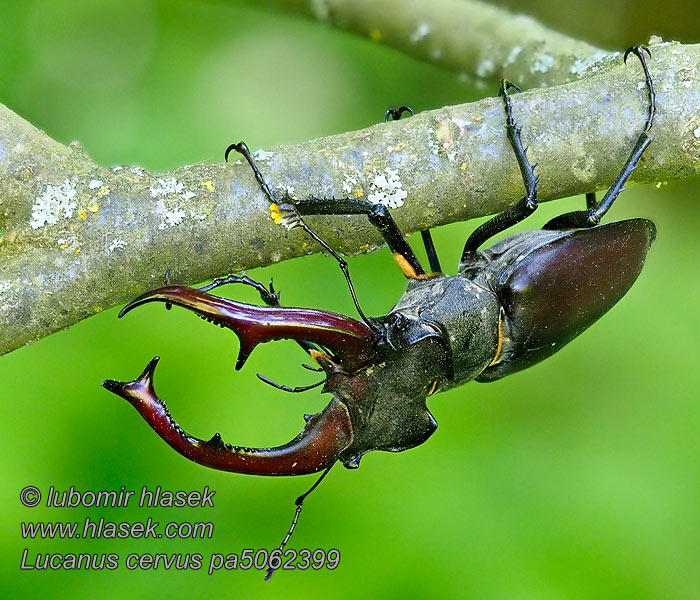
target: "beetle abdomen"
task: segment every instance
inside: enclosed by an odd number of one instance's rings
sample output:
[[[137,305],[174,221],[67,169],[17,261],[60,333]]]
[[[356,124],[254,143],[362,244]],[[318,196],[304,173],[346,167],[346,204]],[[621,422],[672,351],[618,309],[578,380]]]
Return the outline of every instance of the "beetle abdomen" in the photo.
[[[492,365],[479,375],[477,381],[492,381],[530,366],[550,356],[594,323],[625,295],[640,273],[649,248],[655,237],[655,225],[646,219],[630,219],[586,229],[563,231],[557,239],[544,240],[524,254],[521,244],[513,256],[509,256],[506,239],[498,244],[502,252],[493,266],[499,270],[490,273],[489,282],[503,306],[501,329],[502,338],[501,351]]]

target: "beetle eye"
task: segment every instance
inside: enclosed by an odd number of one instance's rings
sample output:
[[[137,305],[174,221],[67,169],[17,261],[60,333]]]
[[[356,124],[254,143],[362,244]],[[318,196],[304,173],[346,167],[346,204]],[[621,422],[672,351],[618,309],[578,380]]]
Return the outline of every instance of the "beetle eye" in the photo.
[[[404,315],[400,313],[396,313],[394,317],[393,328],[400,330],[404,330],[408,325],[408,319]]]

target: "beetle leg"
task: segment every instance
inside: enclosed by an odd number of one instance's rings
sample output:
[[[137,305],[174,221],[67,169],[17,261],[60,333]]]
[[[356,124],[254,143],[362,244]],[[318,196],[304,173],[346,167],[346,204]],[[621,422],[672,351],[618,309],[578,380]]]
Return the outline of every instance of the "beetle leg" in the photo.
[[[365,322],[369,323],[360,309],[349,275],[346,261],[326,242],[304,222],[303,216],[316,215],[335,215],[366,214],[369,220],[379,231],[393,253],[396,260],[407,278],[421,278],[427,275],[386,206],[355,198],[308,198],[298,200],[285,195],[283,202],[277,203],[269,192],[269,188],[266,184],[263,189],[271,203],[272,215],[275,221],[282,224],[289,229],[301,227],[337,260],[347,280],[356,305]],[[245,144],[240,142],[229,147],[226,152],[227,156],[232,148],[243,154],[256,173],[259,182],[263,178]]]
[[[278,224],[282,224],[290,230],[296,227],[300,227],[318,243],[337,261],[346,280],[355,306],[362,319],[368,327],[375,331],[375,326],[365,315],[360,305],[350,276],[347,262],[326,242],[306,224],[294,205],[290,204],[278,205],[273,196],[269,187],[256,164],[245,143],[241,141],[228,147],[225,152],[226,161],[231,150],[235,150],[243,155],[251,167],[264,193],[270,202],[271,216]]]
[[[136,380],[129,382],[108,380],[101,383],[104,387],[130,402],[161,438],[180,454],[197,463],[216,469],[246,474],[267,475],[298,475],[316,472],[330,467],[353,441],[353,432],[347,408],[336,399],[331,400],[324,410],[308,419],[302,432],[287,444],[271,448],[247,448],[224,443],[218,433],[207,441],[193,437],[182,429],[172,417],[166,405],[156,394],[153,385],[153,375],[159,358],[155,357]]]
[[[225,277],[213,279],[212,283],[196,288],[203,292],[207,292],[224,285],[239,283],[253,287],[260,295],[262,301],[269,306],[279,306],[280,293],[274,290],[272,280],[270,280],[269,289],[263,284],[245,275],[241,276],[230,274]]]
[[[632,172],[636,167],[643,153],[652,141],[649,132],[652,126],[656,110],[655,101],[655,93],[653,84],[644,54],[645,52],[650,56],[650,52],[645,46],[636,46],[629,48],[625,53],[624,58],[625,64],[629,54],[635,54],[639,59],[645,74],[649,103],[648,115],[643,130],[639,136],[635,145],[625,164],[613,183],[599,203],[595,203],[592,207],[588,202],[588,209],[584,211],[575,211],[558,216],[546,223],[543,229],[587,228],[596,226],[611,207],[618,195],[625,189],[624,185]]]
[[[471,261],[480,245],[493,236],[507,229],[525,219],[535,211],[538,205],[537,198],[537,185],[539,177],[534,174],[535,165],[531,165],[526,154],[527,149],[523,146],[520,135],[521,127],[517,125],[512,113],[512,108],[508,89],[512,88],[519,92],[519,88],[507,80],[502,79],[499,94],[503,98],[506,117],[507,136],[516,158],[527,193],[517,203],[481,225],[470,235],[464,247],[461,262],[465,263]]]
[[[442,271],[435,247],[429,230],[421,230],[421,235],[428,258],[431,270],[430,276],[434,276],[442,273]],[[410,113],[411,117],[415,115],[413,109],[407,106],[402,106],[396,109],[388,109],[385,114],[385,122],[388,122],[390,118],[395,121],[401,119],[403,113]]]
[[[280,339],[292,339],[310,342],[329,349],[338,363],[349,371],[353,371],[370,361],[374,356],[376,348],[375,334],[365,324],[340,314],[314,309],[255,306],[222,298],[184,286],[167,286],[146,293],[126,305],[119,314],[120,318],[138,305],[154,301],[160,301],[188,308],[203,318],[234,331],[240,340],[240,350],[236,365],[237,370],[241,368],[257,343]],[[310,355],[314,356],[315,349],[310,349]]]
[[[597,204],[596,196],[596,192],[590,192],[585,194],[587,210],[590,210],[596,206]]]
[[[420,231],[429,262],[432,274],[440,274],[442,271],[438,255],[429,229]]]

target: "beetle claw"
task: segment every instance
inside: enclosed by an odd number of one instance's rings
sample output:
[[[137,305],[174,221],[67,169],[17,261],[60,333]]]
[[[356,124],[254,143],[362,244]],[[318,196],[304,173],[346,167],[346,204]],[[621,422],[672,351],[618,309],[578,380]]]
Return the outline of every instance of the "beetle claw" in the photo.
[[[346,406],[334,398],[323,411],[309,417],[302,432],[287,444],[271,448],[247,448],[224,443],[220,434],[216,433],[208,440],[199,439],[184,431],[172,417],[165,403],[156,395],[153,384],[153,376],[159,357],[152,359],[138,378],[130,382],[107,380],[101,383],[108,390],[126,399],[142,416],[160,437],[178,452],[187,458],[202,465],[221,470],[248,474],[267,475],[296,475],[312,473],[326,469],[337,460],[342,452],[352,444],[354,438],[352,425]]]
[[[368,363],[375,356],[376,344],[374,333],[365,324],[346,316],[322,310],[298,308],[287,308],[250,305],[218,297],[194,288],[173,285],[160,288],[146,293],[127,304],[119,314],[120,318],[137,306],[154,301],[159,301],[185,307],[207,320],[234,331],[240,340],[240,348],[235,369],[241,369],[253,349],[260,343],[281,339],[292,339],[315,343],[332,351],[334,362],[344,369],[353,371]]]

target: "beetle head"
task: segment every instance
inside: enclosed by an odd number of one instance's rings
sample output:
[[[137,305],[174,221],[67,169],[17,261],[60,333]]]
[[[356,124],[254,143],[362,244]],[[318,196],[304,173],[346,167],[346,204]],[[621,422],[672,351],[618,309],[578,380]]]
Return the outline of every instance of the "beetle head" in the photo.
[[[151,361],[139,378],[131,382],[105,381],[102,386],[128,400],[152,427],[169,445],[189,459],[213,468],[243,473],[269,475],[295,475],[323,470],[338,459],[350,468],[358,466],[361,456],[371,450],[400,451],[417,445],[429,438],[437,424],[425,405],[426,398],[436,387],[438,378],[445,376],[447,361],[444,347],[436,333],[415,319],[400,316],[388,321],[376,320],[386,331],[381,337],[363,323],[336,313],[311,309],[254,306],[222,298],[185,286],[169,286],[147,293],[128,304],[119,316],[146,302],[158,301],[185,307],[207,320],[234,331],[241,341],[236,368],[240,369],[256,344],[278,339],[290,338],[323,348],[310,352],[327,376],[324,390],[335,396],[323,411],[310,417],[301,433],[287,444],[273,448],[244,448],[224,443],[218,434],[207,441],[188,435],[172,418],[165,404],[155,393],[153,377],[158,358]]]

